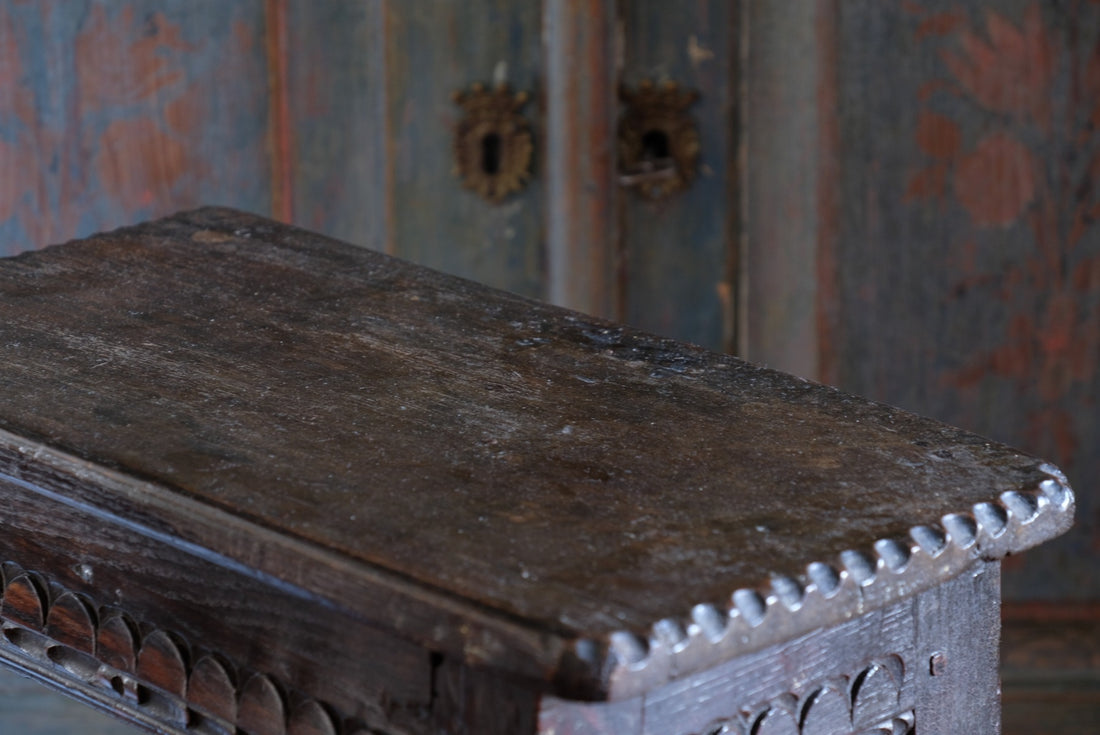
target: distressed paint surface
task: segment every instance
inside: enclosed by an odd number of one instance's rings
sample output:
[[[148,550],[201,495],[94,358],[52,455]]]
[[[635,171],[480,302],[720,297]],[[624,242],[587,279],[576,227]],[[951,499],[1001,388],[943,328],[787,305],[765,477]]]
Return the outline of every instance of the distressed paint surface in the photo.
[[[289,0],[286,49],[293,149],[292,174],[295,222],[302,226],[378,250],[390,248],[386,187],[388,182],[385,114],[386,104],[384,6],[382,0],[359,3],[319,3],[312,0]]]
[[[687,190],[662,201],[648,201],[631,191],[624,191],[623,246],[625,257],[625,320],[642,328],[717,349],[729,348],[732,337],[733,282],[729,267],[730,250],[736,247],[733,216],[737,188],[734,182],[736,73],[736,4],[715,0],[699,0],[678,4],[674,13],[660,0],[633,0],[622,5],[625,39],[623,81],[632,88],[645,79],[677,82],[682,88],[698,90],[700,98],[689,111],[699,126],[701,149],[698,176]]]
[[[1100,141],[1094,132],[1100,120],[1100,4],[1080,2],[1053,6],[1036,2],[929,2],[841,4],[839,66],[842,179],[838,182],[843,204],[834,283],[838,301],[831,350],[841,387],[952,422],[1055,459],[1081,489],[1078,525],[1067,537],[1005,567],[1006,598],[1094,598],[1100,594],[1100,527],[1094,478],[1100,469],[1096,400],[1100,379],[1100,208]]]
[[[542,195],[540,148],[542,144],[539,79],[541,55],[540,16],[538,4],[491,0],[459,3],[411,0],[385,4],[387,164],[392,178],[388,185],[391,252],[415,262],[532,297],[543,294]],[[451,95],[475,83],[492,84],[505,79],[514,91],[528,91],[532,98],[524,111],[532,125],[536,149],[533,178],[525,190],[499,204],[491,204],[463,188],[452,172],[454,130],[461,112]]]
[[[614,51],[616,34],[616,3],[612,0],[548,0],[544,4],[544,28],[547,132],[545,148],[547,186],[545,224],[547,244],[547,295],[550,302],[600,316],[622,316],[618,195],[615,168],[615,84],[618,60]]]
[[[125,2],[78,0],[70,2],[21,2],[0,4],[0,252],[12,253],[215,200],[263,213],[269,210],[266,73],[261,2],[201,3],[199,13],[193,4],[132,0]]]
[[[819,377],[815,299],[820,292],[812,249],[827,226],[818,213],[819,184],[824,176],[822,159],[828,149],[821,140],[822,120],[818,103],[819,76],[827,64],[791,63],[791,48],[801,49],[810,60],[827,46],[816,39],[823,21],[834,11],[827,3],[758,2],[745,4],[748,43],[742,53],[743,73],[745,160],[741,173],[744,188],[741,230],[746,240],[743,268],[745,281],[739,355],[807,378]]]

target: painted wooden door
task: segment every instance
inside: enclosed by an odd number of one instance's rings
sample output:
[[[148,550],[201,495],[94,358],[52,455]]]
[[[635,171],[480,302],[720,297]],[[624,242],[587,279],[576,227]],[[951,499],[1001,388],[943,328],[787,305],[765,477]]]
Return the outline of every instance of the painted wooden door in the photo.
[[[137,0],[29,0],[0,4],[0,244],[8,254],[209,202],[255,211],[530,296],[555,301],[719,348],[732,341],[734,219],[725,203],[733,197],[735,5],[718,0],[695,0],[672,7],[656,0],[547,0],[543,4],[496,0],[420,0],[348,2],[301,0],[243,0],[234,3]],[[699,94],[689,112],[701,136],[693,186],[664,200],[650,201],[620,183],[617,145],[621,81],[634,88],[646,81],[673,81]],[[452,96],[478,84],[506,83],[529,98],[520,113],[532,132],[534,149],[526,187],[501,201],[489,202],[463,187],[453,174],[455,139],[463,113]]]
[[[286,89],[290,156],[285,177],[294,194],[282,217],[482,282],[718,347],[732,340],[734,221],[726,204],[733,196],[735,139],[734,4],[717,0],[698,0],[673,6],[654,0],[549,0],[545,2],[412,0],[398,3],[329,4],[291,1],[287,11]],[[646,81],[677,83],[700,94],[690,113],[701,135],[698,175],[690,189],[653,202],[622,185],[617,153],[618,123],[624,105],[618,93],[619,81],[632,89]],[[451,96],[479,83],[489,87],[502,83],[530,98],[521,112],[533,131],[534,153],[527,187],[499,202],[489,202],[462,187],[453,175],[455,138],[463,113]]]

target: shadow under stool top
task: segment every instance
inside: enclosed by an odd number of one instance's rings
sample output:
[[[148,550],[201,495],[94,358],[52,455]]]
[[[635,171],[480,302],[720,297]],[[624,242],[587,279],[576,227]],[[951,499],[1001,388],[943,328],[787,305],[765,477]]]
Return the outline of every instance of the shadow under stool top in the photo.
[[[157,732],[310,733],[632,734],[994,732],[998,721],[996,658],[999,559],[1058,535],[1072,522],[1073,496],[1059,470],[1018,451],[936,422],[729,357],[525,299],[245,213],[207,208],[0,261],[0,556],[2,575],[0,661]]]

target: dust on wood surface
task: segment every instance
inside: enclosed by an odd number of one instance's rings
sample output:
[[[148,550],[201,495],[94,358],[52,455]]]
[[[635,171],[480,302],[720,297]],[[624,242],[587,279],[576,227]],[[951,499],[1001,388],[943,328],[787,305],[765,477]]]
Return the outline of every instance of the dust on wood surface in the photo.
[[[0,427],[169,488],[266,527],[551,631],[593,636],[685,614],[696,602],[722,603],[735,588],[759,586],[772,572],[799,575],[808,563],[872,544],[1009,490],[1033,488],[1044,478],[1039,461],[941,424],[730,358],[522,299],[266,220],[227,210],[207,209],[2,261],[0,276]]]

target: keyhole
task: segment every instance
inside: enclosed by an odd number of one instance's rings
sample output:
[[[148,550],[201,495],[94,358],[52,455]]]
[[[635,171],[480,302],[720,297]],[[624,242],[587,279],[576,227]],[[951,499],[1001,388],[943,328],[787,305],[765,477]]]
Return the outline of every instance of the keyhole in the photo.
[[[668,136],[664,131],[656,129],[651,129],[644,134],[642,138],[642,160],[647,161],[659,161],[670,157],[670,142]]]
[[[491,176],[499,173],[501,162],[501,151],[502,143],[501,136],[495,132],[489,132],[481,138],[481,165],[484,173]]]

